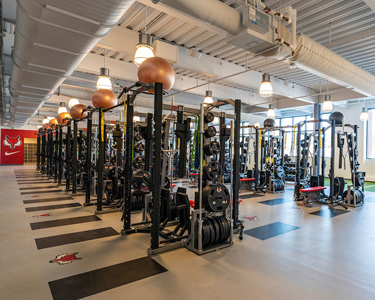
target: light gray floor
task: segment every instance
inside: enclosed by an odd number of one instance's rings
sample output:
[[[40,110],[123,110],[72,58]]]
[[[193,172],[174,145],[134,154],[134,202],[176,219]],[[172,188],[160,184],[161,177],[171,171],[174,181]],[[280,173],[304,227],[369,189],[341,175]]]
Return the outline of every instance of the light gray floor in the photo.
[[[350,213],[330,218],[315,216],[308,213],[328,207],[298,208],[293,201],[273,206],[256,203],[261,201],[283,197],[292,200],[292,189],[284,193],[244,200],[240,206],[240,217],[256,216],[257,220],[245,220],[245,230],[276,222],[281,222],[301,228],[263,241],[246,235],[241,242],[236,235],[234,246],[199,257],[186,249],[175,250],[152,257],[166,268],[167,272],[97,294],[85,299],[174,299],[375,299],[375,193],[366,192],[367,202],[363,207],[349,209]],[[32,204],[23,204],[23,200],[64,196],[66,193],[42,194],[38,197],[20,194],[19,187],[13,170],[32,170],[34,166],[0,166],[1,189],[0,198],[0,253],[1,261],[0,284],[0,299],[52,299],[48,285],[50,281],[146,256],[146,252],[151,238],[146,234],[111,237],[45,249],[36,250],[35,238],[106,227],[121,231],[120,213],[101,215],[102,221],[31,231],[30,223],[71,217],[92,215],[96,207],[82,207],[25,213],[25,207],[64,204],[62,203],[84,202],[82,195],[71,200]],[[65,265],[48,262],[60,254],[76,252],[81,259]],[[50,217],[33,217],[42,213],[52,213]],[[50,182],[31,186],[51,186]],[[193,199],[192,190],[189,198]]]

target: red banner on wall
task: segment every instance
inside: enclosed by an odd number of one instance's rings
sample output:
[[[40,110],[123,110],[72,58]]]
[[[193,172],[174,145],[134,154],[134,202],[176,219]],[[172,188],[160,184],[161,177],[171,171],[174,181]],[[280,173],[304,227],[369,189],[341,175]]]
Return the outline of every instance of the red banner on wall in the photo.
[[[24,138],[36,138],[36,131],[24,130],[1,129],[1,165],[8,164],[24,164]]]

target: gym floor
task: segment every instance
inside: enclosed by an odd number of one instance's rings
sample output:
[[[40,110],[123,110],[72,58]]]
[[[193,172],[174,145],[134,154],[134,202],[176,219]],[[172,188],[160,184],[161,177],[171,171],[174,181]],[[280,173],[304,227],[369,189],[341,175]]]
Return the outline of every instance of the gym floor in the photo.
[[[205,255],[199,256],[183,248],[167,252],[148,258],[146,253],[151,237],[147,234],[119,235],[122,227],[120,212],[94,216],[95,206],[83,207],[84,196],[71,197],[55,184],[38,174],[33,166],[2,166],[0,170],[1,190],[0,232],[1,240],[0,248],[1,266],[0,281],[1,299],[115,299],[289,299],[375,299],[375,221],[375,193],[366,190],[365,206],[356,208],[328,210],[328,206],[298,207],[293,200],[293,187],[289,185],[284,194],[268,194],[252,198],[246,189],[241,194],[240,217],[245,221],[245,235],[241,242],[235,234],[235,244],[231,247]],[[189,195],[192,200],[194,188],[189,188]],[[134,222],[139,220],[140,215],[133,215]],[[192,186],[185,180],[181,185]]]

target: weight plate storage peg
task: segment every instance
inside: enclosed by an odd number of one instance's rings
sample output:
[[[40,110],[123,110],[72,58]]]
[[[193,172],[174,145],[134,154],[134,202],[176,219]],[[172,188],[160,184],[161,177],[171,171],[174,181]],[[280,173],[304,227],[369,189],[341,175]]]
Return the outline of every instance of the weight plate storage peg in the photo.
[[[134,168],[139,169],[144,169],[145,165],[145,158],[141,156],[137,156],[139,157],[134,158],[132,162],[132,163],[134,167]]]
[[[229,191],[224,185],[220,184],[216,184],[212,185],[207,185],[202,191],[202,196],[203,206],[206,211],[215,212],[223,211],[228,207],[230,200],[230,195]]]
[[[204,153],[207,156],[217,155],[218,154],[220,150],[219,143],[215,141],[210,141],[212,142],[205,143],[203,147]]]
[[[209,123],[213,122],[214,118],[215,118],[213,113],[211,112],[207,112],[204,116],[204,121],[205,123]]]
[[[206,138],[210,138],[215,136],[217,133],[216,128],[213,126],[209,126],[205,128],[204,131],[204,135]]]
[[[211,161],[211,162],[206,163],[203,169],[203,177],[207,180],[214,181],[218,181],[220,177],[222,172],[221,167],[219,163],[215,161]]]

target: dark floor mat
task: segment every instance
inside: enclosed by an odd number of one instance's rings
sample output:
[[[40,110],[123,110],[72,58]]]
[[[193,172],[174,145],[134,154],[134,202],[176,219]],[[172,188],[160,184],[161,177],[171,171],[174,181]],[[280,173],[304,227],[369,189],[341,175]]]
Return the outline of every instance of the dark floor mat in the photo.
[[[63,192],[63,190],[59,189],[58,190],[54,190],[42,191],[38,191],[24,192],[20,192],[21,195],[34,194],[48,193]]]
[[[18,185],[26,185],[41,184],[48,184],[53,182],[50,181],[34,181],[30,182],[18,182]],[[55,185],[54,187],[56,187]]]
[[[57,187],[55,184],[54,186],[50,186],[38,187],[23,187],[18,189],[21,190],[36,190],[40,189],[40,190],[44,189],[57,188]]]
[[[268,205],[270,206],[277,205],[289,202],[293,202],[293,200],[286,199],[282,198],[276,198],[278,199],[274,199],[262,201],[261,201],[257,203]]]
[[[259,239],[261,240],[265,240],[288,232],[293,231],[300,228],[301,227],[294,226],[279,222],[275,222],[270,224],[254,228],[244,231],[245,234]]]
[[[47,198],[32,200],[24,200],[23,203],[26,204],[41,203],[48,202],[61,201],[68,200],[72,200],[75,199],[69,196],[68,196],[66,197],[61,197]]]
[[[248,194],[242,195],[240,193],[239,198],[242,199],[248,199],[252,198],[261,197],[265,195],[263,194],[254,194],[250,193],[252,194]]]
[[[318,216],[331,218],[337,216],[347,213],[351,212],[350,211],[342,209],[324,209],[317,211],[316,211],[309,214]]]
[[[67,208],[78,207],[83,206],[79,203],[70,203],[68,204],[53,205],[45,206],[31,207],[25,208],[26,212],[31,212],[49,210]]]
[[[40,178],[38,179],[23,179],[17,180],[18,183],[33,182],[40,182],[38,181],[48,182],[52,180],[53,179],[44,178]]]
[[[114,229],[110,227],[105,227],[107,228],[103,228],[72,233],[66,234],[47,237],[35,239],[36,244],[38,249],[42,249],[59,246],[69,244],[92,240],[113,236],[119,235],[119,233]]]
[[[149,257],[142,258],[122,263],[91,271],[49,282],[49,286],[54,300],[71,300],[80,299],[121,286],[150,277],[168,271],[168,270],[151,258]]]
[[[53,220],[39,222],[35,222],[30,224],[32,230],[36,230],[41,229],[56,227],[70,225],[84,223],[96,221],[100,221],[101,219],[94,215],[90,215],[92,216],[86,216],[70,218]]]

